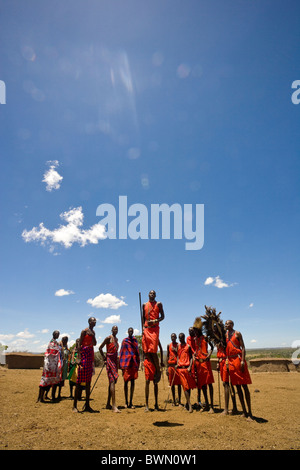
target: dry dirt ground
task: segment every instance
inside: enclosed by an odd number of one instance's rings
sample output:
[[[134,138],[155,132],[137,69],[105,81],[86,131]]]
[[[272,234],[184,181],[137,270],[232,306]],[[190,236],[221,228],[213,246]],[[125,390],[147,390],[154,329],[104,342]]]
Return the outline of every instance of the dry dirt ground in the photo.
[[[122,413],[117,414],[105,409],[108,381],[104,370],[92,394],[91,406],[100,413],[72,413],[72,402],[69,398],[69,386],[67,382],[62,392],[63,398],[59,403],[37,403],[38,387],[42,370],[25,370],[0,368],[0,414],[1,450],[136,450],[257,450],[300,450],[300,409],[299,405],[300,391],[300,374],[296,372],[283,373],[275,372],[252,373],[252,384],[250,388],[254,421],[249,423],[242,415],[228,416],[222,415],[217,406],[214,414],[196,412],[188,413],[183,407],[173,407],[167,400],[170,396],[166,376],[159,384],[159,399],[160,411],[153,411],[154,400],[152,383],[150,389],[150,412],[145,413],[144,374],[140,372],[136,385],[134,399],[135,409],[126,409],[124,405],[123,380],[120,376],[117,385],[117,403]],[[219,400],[217,375],[215,371],[214,393],[216,405]],[[221,410],[224,406],[223,391],[221,385]],[[192,403],[196,402],[196,391],[192,391]],[[83,402],[79,402],[79,411],[83,406]],[[96,369],[95,378],[99,373],[100,369]]]

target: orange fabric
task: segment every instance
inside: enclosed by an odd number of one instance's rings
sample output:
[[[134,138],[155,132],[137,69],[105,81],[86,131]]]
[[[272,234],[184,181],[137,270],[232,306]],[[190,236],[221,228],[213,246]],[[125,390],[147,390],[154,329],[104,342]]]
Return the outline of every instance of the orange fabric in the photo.
[[[229,340],[228,331],[226,337],[227,343],[226,352],[228,360],[229,374],[232,385],[237,385],[250,384],[252,383],[250,375],[248,369],[246,360],[244,366],[244,370],[242,373],[241,366],[242,351],[241,348],[240,343],[234,331],[233,335]]]
[[[219,345],[217,352],[217,357],[219,360],[219,366],[220,376],[222,381],[228,383],[229,381],[229,373],[227,368],[226,359],[226,351],[220,346]]]
[[[181,345],[183,344],[179,344],[178,349],[178,367],[188,367],[190,364],[190,352],[189,354],[190,348],[188,344]]]
[[[208,385],[214,383],[214,379],[212,370],[210,360],[206,360],[208,356],[208,343],[203,335],[200,337],[196,337],[195,341],[196,347],[196,355],[197,359],[201,359],[195,362],[197,374],[197,383],[198,389],[205,385]]]
[[[157,353],[159,341],[159,324],[152,326],[148,325],[149,320],[154,320],[159,318],[159,308],[156,301],[152,302],[149,301],[145,304],[144,309],[145,320],[142,341],[142,348],[145,353]]]
[[[149,320],[155,320],[159,318],[159,308],[156,301],[152,302],[148,301],[144,306],[145,322],[144,326],[148,328],[148,324]]]
[[[197,387],[197,385],[192,375],[188,370],[189,369],[182,369],[178,368],[177,370],[180,380],[182,386],[185,391],[188,390],[193,389]]]
[[[186,340],[186,342],[191,348],[193,353],[195,352],[196,346],[195,341],[195,337],[188,336]]]
[[[154,381],[154,377],[156,370],[154,365],[150,360],[146,359],[144,361],[144,367],[145,379],[149,381]]]
[[[176,374],[175,367],[170,366],[168,369],[168,373],[169,385],[181,385],[180,377],[179,376],[177,372]],[[174,376],[175,373],[175,378]]]
[[[174,367],[177,363],[178,349],[178,343],[172,344],[174,343],[170,343],[168,347],[169,352],[168,365],[169,365],[168,369],[168,373],[169,385],[180,385],[181,383],[180,379],[178,375],[175,371]],[[175,378],[174,376],[175,373]]]
[[[186,390],[196,388],[196,383],[191,372],[189,372],[188,368],[190,364],[190,346],[187,344],[179,344],[178,349],[178,365],[177,372],[179,376],[183,389]]]
[[[138,377],[138,372],[136,368],[132,367],[128,367],[122,371],[123,375],[123,378],[125,382],[133,380],[136,380]]]
[[[168,364],[177,364],[178,348],[178,343],[175,343],[175,345],[172,343],[171,343],[168,348],[169,351]]]
[[[142,346],[144,353],[157,353],[158,349],[159,341],[159,327],[157,324],[155,327],[147,328],[144,329],[143,333],[142,342]]]
[[[188,336],[186,340],[186,343],[191,347],[192,351],[193,355],[196,349],[195,338],[195,337]],[[195,363],[193,359],[193,361],[191,371],[192,375],[196,381],[195,372]]]

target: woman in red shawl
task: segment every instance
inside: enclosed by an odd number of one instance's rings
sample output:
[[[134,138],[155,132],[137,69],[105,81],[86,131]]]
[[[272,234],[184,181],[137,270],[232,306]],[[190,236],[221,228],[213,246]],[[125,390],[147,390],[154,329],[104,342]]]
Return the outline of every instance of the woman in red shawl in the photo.
[[[109,381],[108,396],[106,408],[114,411],[115,412],[120,412],[116,405],[115,396],[115,385],[119,376],[118,373],[118,351],[119,347],[118,340],[116,336],[118,332],[118,327],[113,325],[112,330],[112,334],[105,339],[99,348],[100,353],[102,356],[106,365],[106,369]],[[106,346],[106,356],[104,355],[103,350],[104,346]],[[112,400],[112,406],[110,403]]]
[[[52,338],[49,344],[45,353],[44,360],[44,364],[43,371],[39,387],[39,391],[38,402],[44,402],[44,397],[45,391],[48,392],[52,386],[52,401],[55,401],[55,394],[58,383],[60,382],[62,366],[61,354],[61,349],[59,345],[57,340],[60,334],[56,329],[53,333]]]

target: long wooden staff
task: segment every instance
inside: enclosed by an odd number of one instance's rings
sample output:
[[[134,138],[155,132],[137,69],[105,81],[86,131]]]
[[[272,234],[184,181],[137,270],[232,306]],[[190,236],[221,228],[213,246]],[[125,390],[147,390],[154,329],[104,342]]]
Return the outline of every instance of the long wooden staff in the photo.
[[[97,382],[101,374],[105,364],[103,362],[103,365],[97,378],[94,384],[90,393],[90,397],[91,396],[93,389],[94,389]]]
[[[143,333],[143,316],[142,307],[141,298],[141,294],[139,291],[139,297],[140,311],[141,323],[142,331],[142,335]]]
[[[174,374],[172,380],[171,385],[169,385],[169,390],[167,398],[165,402],[165,405],[164,410],[166,409],[169,399],[170,394],[174,381],[176,374],[178,374],[174,366]]]
[[[219,367],[217,372],[218,374],[218,386],[219,402],[219,409],[221,409],[221,401],[220,386],[220,372]]]

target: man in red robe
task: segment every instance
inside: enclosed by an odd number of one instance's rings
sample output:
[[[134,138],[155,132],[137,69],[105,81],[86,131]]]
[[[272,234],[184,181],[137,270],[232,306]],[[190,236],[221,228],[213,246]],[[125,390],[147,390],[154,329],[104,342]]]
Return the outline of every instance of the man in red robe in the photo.
[[[171,343],[167,347],[167,375],[169,380],[169,384],[171,388],[173,400],[173,406],[176,406],[175,390],[175,386],[177,385],[178,393],[178,404],[181,405],[181,382],[178,374],[175,368],[177,364],[178,352],[177,334],[173,333],[171,335]]]
[[[191,414],[192,410],[193,411],[190,400],[190,390],[196,388],[196,383],[191,373],[191,369],[193,361],[193,354],[190,345],[185,342],[185,337],[184,333],[180,333],[179,338],[178,353],[176,371],[180,379],[185,395],[187,403],[187,408]]]
[[[135,381],[138,377],[138,373],[140,361],[140,357],[138,343],[136,339],[133,335],[134,330],[131,326],[128,330],[128,337],[123,340],[121,346],[119,360],[119,365],[121,370],[122,370],[124,382],[124,390],[126,406],[128,408],[134,408],[133,403],[132,403],[135,385]],[[128,385],[130,381],[130,398],[128,402]]]
[[[231,384],[236,386],[238,394],[245,417],[249,420],[253,420],[252,416],[250,392],[248,386],[248,385],[252,383],[245,358],[246,352],[242,334],[233,328],[234,324],[233,320],[227,320],[225,323],[227,348],[226,346],[226,352],[228,364],[229,374]],[[246,409],[245,399],[248,409],[248,413]]]
[[[81,383],[86,383],[86,401],[85,406],[83,411],[90,412],[95,412],[90,406],[90,388],[92,377],[94,373],[94,347],[97,343],[94,328],[96,324],[96,319],[92,317],[88,319],[89,327],[82,330],[79,341],[78,350],[77,362],[78,366],[78,371],[74,401],[73,408],[73,412],[78,412],[77,407],[77,403],[80,393]]]
[[[194,355],[195,360],[195,364],[197,379],[198,396],[200,395],[200,391],[202,391],[205,399],[205,406],[200,411],[209,411],[209,413],[214,413],[213,398],[213,387],[214,379],[210,359],[213,350],[213,346],[208,342],[208,338],[203,335],[201,328],[194,327],[195,333],[195,343],[196,347]],[[210,407],[208,402],[207,385],[209,389],[210,403]],[[210,345],[210,352],[208,352],[208,345]]]
[[[152,362],[155,368],[155,375],[154,380],[157,384],[161,377],[159,362],[157,351],[158,351],[159,339],[159,324],[165,317],[163,308],[162,303],[155,300],[156,296],[156,292],[152,289],[149,293],[149,301],[142,306],[142,319],[143,327],[142,346],[145,356],[148,360]]]

